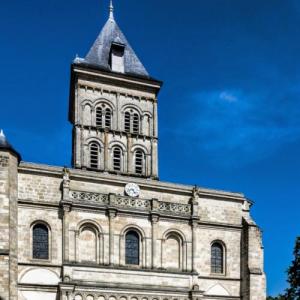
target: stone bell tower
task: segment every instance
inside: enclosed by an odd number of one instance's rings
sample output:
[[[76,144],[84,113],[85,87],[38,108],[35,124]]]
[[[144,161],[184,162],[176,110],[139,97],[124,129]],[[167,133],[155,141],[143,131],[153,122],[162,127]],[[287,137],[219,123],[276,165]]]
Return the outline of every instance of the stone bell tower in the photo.
[[[117,24],[114,17],[112,2],[111,1],[109,18],[90,50],[85,58],[75,58],[71,68],[71,77],[69,119],[73,126],[73,152],[72,163],[74,168],[81,168],[96,171],[124,175],[158,179],[158,140],[157,117],[157,98],[162,82],[152,79],[135,53]]]

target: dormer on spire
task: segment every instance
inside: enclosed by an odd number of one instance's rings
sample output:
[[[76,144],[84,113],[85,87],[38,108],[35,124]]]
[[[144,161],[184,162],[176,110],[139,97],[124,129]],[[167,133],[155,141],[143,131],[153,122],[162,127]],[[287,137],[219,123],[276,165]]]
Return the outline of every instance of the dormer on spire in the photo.
[[[114,11],[113,2],[114,1],[110,0],[109,13],[109,20],[114,21]]]
[[[150,77],[145,68],[137,56],[119,27],[114,17],[114,12],[113,1],[110,0],[109,11],[109,18],[97,38],[93,45],[84,59],[77,58],[74,62],[77,64],[84,64],[103,69],[108,71],[130,75],[135,76],[141,76],[146,78]],[[115,45],[118,44],[118,47]]]

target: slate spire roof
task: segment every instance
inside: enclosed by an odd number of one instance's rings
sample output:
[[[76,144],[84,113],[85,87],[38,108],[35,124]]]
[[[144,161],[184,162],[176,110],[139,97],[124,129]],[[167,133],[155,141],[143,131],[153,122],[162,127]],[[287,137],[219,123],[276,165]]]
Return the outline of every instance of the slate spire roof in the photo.
[[[11,152],[17,156],[19,161],[21,161],[21,157],[19,153],[12,147],[6,138],[3,132],[3,130],[0,130],[0,151],[3,150],[10,152]]]
[[[112,1],[110,1],[109,14],[109,18],[103,28],[93,45],[84,59],[76,59],[75,62],[78,63],[84,63],[93,66],[102,68],[111,71],[110,62],[110,55],[111,47],[113,43],[119,44],[125,46],[124,57],[124,68],[125,74],[132,75],[136,75],[145,77],[149,77],[149,75],[145,68],[137,56],[119,27],[115,20],[114,15],[114,11]]]

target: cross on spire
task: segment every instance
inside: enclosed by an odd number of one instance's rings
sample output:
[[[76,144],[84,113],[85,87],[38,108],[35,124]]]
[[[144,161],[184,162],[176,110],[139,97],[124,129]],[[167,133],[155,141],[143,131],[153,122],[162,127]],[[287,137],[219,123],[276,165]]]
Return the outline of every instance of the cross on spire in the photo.
[[[109,13],[109,18],[110,20],[114,20],[114,13],[113,0],[110,0]]]

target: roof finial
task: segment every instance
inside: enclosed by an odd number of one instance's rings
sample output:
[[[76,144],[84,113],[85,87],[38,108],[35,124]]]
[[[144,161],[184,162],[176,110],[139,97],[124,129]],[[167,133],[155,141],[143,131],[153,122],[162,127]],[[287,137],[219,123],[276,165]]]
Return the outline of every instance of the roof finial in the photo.
[[[0,138],[5,138],[5,136],[3,130],[1,128],[0,133]]]
[[[114,11],[113,2],[114,1],[110,0],[109,13],[110,11],[109,18],[110,20],[114,20]]]

